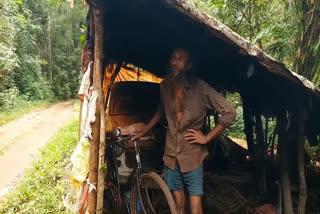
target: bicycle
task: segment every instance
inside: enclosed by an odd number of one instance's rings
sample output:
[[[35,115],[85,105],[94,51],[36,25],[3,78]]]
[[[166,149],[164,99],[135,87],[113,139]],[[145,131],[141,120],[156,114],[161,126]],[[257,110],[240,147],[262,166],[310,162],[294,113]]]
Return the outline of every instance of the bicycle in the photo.
[[[172,194],[165,183],[162,177],[151,169],[144,168],[142,165],[140,155],[140,145],[142,141],[131,141],[131,136],[121,136],[120,130],[116,129],[114,133],[115,140],[114,140],[107,144],[108,155],[107,156],[109,165],[108,167],[110,178],[108,179],[109,187],[111,191],[113,200],[116,205],[119,214],[122,206],[123,193],[121,193],[119,177],[116,158],[117,148],[123,149],[127,151],[134,152],[137,166],[133,172],[130,189],[130,196],[125,200],[126,204],[127,212],[131,214],[163,214],[168,213],[177,214],[176,207]],[[133,149],[129,148],[133,146]]]

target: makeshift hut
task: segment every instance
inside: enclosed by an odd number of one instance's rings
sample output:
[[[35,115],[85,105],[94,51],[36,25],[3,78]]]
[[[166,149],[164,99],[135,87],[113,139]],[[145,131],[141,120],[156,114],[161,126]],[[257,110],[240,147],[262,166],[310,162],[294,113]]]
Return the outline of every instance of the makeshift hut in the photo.
[[[93,125],[93,139],[90,144],[89,181],[94,184],[98,182],[97,191],[90,191],[88,209],[89,213],[102,213],[103,207],[103,197],[105,172],[101,169],[105,166],[104,154],[105,148],[105,119],[105,95],[102,89],[102,81],[105,72],[110,72],[108,84],[112,84],[123,63],[129,63],[149,71],[160,78],[166,74],[166,67],[172,50],[177,47],[185,47],[190,50],[196,62],[196,74],[207,82],[213,87],[221,91],[238,92],[241,96],[243,104],[243,114],[248,148],[251,155],[266,159],[266,148],[269,141],[266,134],[275,130],[268,130],[268,125],[262,125],[262,115],[266,118],[275,117],[277,122],[275,133],[278,137],[280,183],[285,213],[293,213],[291,198],[288,161],[289,157],[289,148],[294,151],[299,177],[300,189],[299,212],[303,214],[306,201],[306,185],[304,173],[304,136],[318,136],[320,128],[317,121],[319,117],[320,93],[311,82],[292,72],[283,64],[273,59],[256,46],[243,38],[217,20],[196,9],[183,0],[137,0],[133,1],[125,0],[86,0],[89,6],[87,19],[88,23],[88,30],[87,41],[93,44],[92,60],[94,61],[93,70],[93,85],[98,91],[98,100],[95,123]],[[112,70],[105,69],[109,63],[116,64],[118,68]],[[261,179],[261,191],[263,191],[263,170],[258,173]]]

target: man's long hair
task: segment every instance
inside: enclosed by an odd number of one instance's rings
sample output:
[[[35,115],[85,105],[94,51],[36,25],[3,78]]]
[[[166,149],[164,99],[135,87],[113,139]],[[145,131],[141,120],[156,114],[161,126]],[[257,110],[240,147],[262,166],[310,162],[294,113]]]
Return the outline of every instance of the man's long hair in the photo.
[[[177,50],[181,50],[188,53],[189,57],[187,64],[188,63],[192,63],[192,65],[190,68],[190,69],[183,71],[176,76],[175,76],[173,71],[171,69],[170,61],[168,64],[167,69],[167,73],[165,77],[171,84],[168,85],[175,86],[180,84],[184,84],[188,83],[189,85],[193,85],[196,79],[195,74],[194,64],[193,58],[190,51],[188,49],[184,48],[177,48],[173,50],[175,51]]]

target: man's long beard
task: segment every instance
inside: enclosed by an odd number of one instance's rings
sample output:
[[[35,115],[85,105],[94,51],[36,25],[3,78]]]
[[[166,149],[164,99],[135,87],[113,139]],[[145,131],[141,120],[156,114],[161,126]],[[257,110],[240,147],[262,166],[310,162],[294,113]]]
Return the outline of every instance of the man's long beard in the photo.
[[[167,77],[171,100],[174,104],[173,114],[174,114],[178,123],[179,125],[183,117],[181,115],[184,110],[185,105],[184,104],[183,99],[184,101],[185,91],[185,87],[188,82],[188,73],[184,71],[183,71],[176,75],[175,76],[174,72],[171,72]]]
[[[177,75],[176,76],[174,72],[170,72],[167,76],[167,78],[166,78],[170,84],[169,85],[173,90],[177,87],[181,87],[186,85],[185,84],[189,82],[190,80],[188,73],[188,71],[182,71]]]

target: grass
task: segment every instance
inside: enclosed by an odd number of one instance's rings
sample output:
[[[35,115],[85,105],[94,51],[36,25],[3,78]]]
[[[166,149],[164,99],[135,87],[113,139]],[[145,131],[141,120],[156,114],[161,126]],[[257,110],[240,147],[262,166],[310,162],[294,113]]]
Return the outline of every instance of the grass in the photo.
[[[80,110],[81,102],[79,99],[75,99],[73,103],[73,110],[77,112],[81,111]]]
[[[30,112],[38,108],[44,107],[49,105],[49,104],[53,102],[43,100],[41,101],[27,101],[19,103],[16,107],[8,109],[0,109],[0,126],[4,125],[4,124],[16,119],[24,115],[25,114]]]
[[[74,213],[72,210],[66,207],[66,199],[72,188],[70,181],[66,172],[70,171],[71,166],[69,158],[76,145],[77,138],[78,122],[75,118],[63,127],[51,138],[49,142],[44,148],[40,150],[40,154],[37,159],[33,162],[32,167],[26,170],[23,177],[16,186],[6,197],[0,204],[0,214],[9,213],[19,213],[24,214],[39,213],[43,214],[48,213]]]

